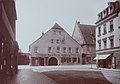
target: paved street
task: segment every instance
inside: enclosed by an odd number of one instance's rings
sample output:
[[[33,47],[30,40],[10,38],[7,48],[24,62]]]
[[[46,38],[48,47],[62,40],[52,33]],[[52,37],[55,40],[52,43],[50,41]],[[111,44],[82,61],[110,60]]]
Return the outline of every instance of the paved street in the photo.
[[[71,80],[72,82],[70,82],[69,84],[72,84],[73,81],[74,80],[75,81],[76,81],[74,84],[93,84],[97,82],[92,80],[95,80],[100,81],[100,80],[102,81],[96,84],[110,84],[111,84],[110,82],[113,82],[111,83],[114,84],[120,84],[120,70],[114,69],[105,69],[101,68],[97,69],[95,66],[95,65],[67,65],[69,66],[66,65],[62,66],[31,66],[33,67],[27,66],[19,66],[19,70],[17,75],[13,78],[12,77],[11,82],[5,84],[68,84],[68,83],[69,80]],[[85,78],[84,80],[85,82],[83,83],[82,79],[80,78]],[[84,73],[86,76],[86,77],[82,74]],[[92,82],[91,83],[88,81],[92,81]],[[89,82],[86,82],[87,81]]]

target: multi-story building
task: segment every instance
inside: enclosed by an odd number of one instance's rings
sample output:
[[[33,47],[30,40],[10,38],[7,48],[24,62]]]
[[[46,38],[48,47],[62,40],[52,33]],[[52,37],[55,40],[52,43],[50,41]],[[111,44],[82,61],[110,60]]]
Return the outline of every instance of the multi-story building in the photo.
[[[30,65],[38,65],[42,66],[49,65],[56,65],[73,64],[81,64],[82,62],[81,51],[81,47],[78,42],[71,37],[65,30],[56,23],[49,31],[44,34],[43,32],[42,36],[32,43],[29,47],[31,56],[30,57]]]
[[[81,52],[82,54],[82,59],[83,57],[82,61],[82,65],[83,64],[93,63],[93,61],[92,61],[96,54],[95,43],[95,25],[90,25],[82,24],[81,25],[79,21],[76,21],[74,29],[72,36],[81,46],[83,52]]]
[[[120,68],[120,2],[118,1],[114,1],[116,2],[110,2],[108,3],[108,7],[107,7],[102,11],[98,14],[98,21],[96,23],[96,55],[95,59],[97,63],[98,67],[102,67],[115,68]]]
[[[16,18],[17,20],[15,5],[15,0],[0,0],[0,78],[2,81],[2,77],[5,81],[5,78],[8,78],[6,77],[14,74],[17,72],[17,59],[18,45],[15,38],[16,38],[16,29],[15,24],[16,26]],[[1,84],[2,82],[0,80],[0,82]],[[6,82],[5,84],[7,84]]]

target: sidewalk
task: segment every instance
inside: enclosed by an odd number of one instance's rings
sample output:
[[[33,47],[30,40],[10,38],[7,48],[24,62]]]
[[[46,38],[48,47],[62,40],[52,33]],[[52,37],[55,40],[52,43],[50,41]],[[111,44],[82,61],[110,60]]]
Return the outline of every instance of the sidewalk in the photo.
[[[34,72],[28,69],[24,69],[26,70],[19,70],[17,75],[13,78],[11,79],[13,80],[9,81],[11,82],[6,84],[56,84],[54,81],[43,74],[41,73]]]
[[[120,69],[115,69],[101,68],[97,68],[94,64],[92,67],[93,70],[98,70],[102,72],[106,79],[112,83],[113,84],[120,84]]]

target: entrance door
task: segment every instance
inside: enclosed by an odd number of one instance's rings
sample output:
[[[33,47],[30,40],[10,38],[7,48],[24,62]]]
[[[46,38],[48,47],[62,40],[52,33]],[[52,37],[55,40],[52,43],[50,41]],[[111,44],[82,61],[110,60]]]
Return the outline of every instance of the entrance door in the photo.
[[[53,66],[58,65],[57,59],[54,57],[53,57],[49,59],[49,63],[48,64],[49,66]]]

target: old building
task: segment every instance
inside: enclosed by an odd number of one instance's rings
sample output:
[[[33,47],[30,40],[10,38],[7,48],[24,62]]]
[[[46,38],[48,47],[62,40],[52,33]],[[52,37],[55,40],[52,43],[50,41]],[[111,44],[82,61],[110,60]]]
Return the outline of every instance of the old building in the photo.
[[[72,36],[81,46],[83,52],[81,52],[82,54],[82,59],[83,57],[82,63],[84,64],[93,63],[93,58],[94,58],[96,54],[95,47],[95,26],[93,25],[80,24],[80,22],[78,21],[76,21],[74,29]]]
[[[32,43],[29,48],[30,48],[30,55],[31,53],[30,60],[30,65],[38,65],[42,66],[49,65],[56,65],[73,64],[81,64],[82,62],[81,51],[81,47],[78,42],[75,41],[65,30],[56,23],[49,31],[44,34],[43,32],[42,36]]]
[[[96,23],[96,57],[95,59],[97,62],[98,67],[116,68],[120,68],[120,5],[119,1],[114,1],[116,2],[110,2],[108,3],[108,7],[107,7],[102,11],[98,14],[98,21]]]
[[[18,45],[15,38],[16,38],[16,26],[15,28],[16,22],[16,18],[17,20],[15,5],[15,0],[0,0],[0,79],[4,78],[4,79],[11,75],[15,74],[17,71],[17,57],[18,49]]]
[[[29,53],[24,53],[19,51],[18,54],[18,65],[29,65]]]

